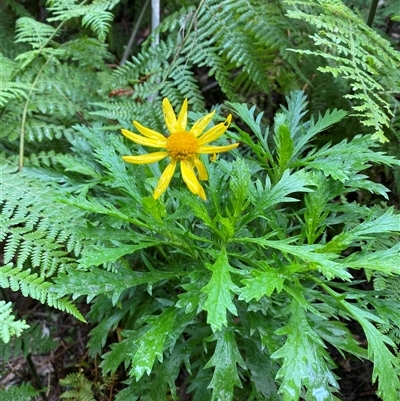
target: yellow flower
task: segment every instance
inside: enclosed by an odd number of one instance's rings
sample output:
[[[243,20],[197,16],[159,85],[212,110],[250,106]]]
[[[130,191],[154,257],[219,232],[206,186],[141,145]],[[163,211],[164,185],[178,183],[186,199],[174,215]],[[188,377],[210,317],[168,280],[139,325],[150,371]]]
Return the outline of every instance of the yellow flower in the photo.
[[[143,126],[136,121],[132,123],[143,136],[131,132],[125,129],[120,130],[123,135],[137,144],[163,149],[164,150],[139,156],[122,156],[124,161],[135,164],[147,164],[157,162],[169,156],[170,162],[162,174],[153,194],[154,199],[158,199],[167,188],[174,174],[177,164],[180,163],[182,177],[191,192],[206,200],[205,192],[198,180],[208,180],[207,170],[198,155],[203,154],[214,154],[228,151],[237,147],[238,143],[225,146],[206,146],[211,142],[223,135],[231,122],[232,116],[228,116],[225,122],[216,125],[202,134],[214,115],[215,111],[206,115],[195,122],[191,129],[187,132],[187,98],[183,104],[177,118],[168,99],[163,98],[163,111],[166,125],[170,133],[168,137]],[[198,179],[195,171],[195,167],[198,173]]]

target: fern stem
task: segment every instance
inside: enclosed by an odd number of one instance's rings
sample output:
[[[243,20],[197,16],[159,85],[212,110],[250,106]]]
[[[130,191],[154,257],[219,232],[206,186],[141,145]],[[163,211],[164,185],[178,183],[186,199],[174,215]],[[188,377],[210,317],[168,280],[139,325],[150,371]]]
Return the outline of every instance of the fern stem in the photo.
[[[21,171],[23,167],[24,148],[25,128],[26,118],[27,114],[27,110],[30,102],[30,98],[37,83],[44,69],[53,57],[54,55],[53,53],[46,62],[41,68],[38,73],[33,83],[31,88],[26,102],[24,106],[21,125],[20,139],[19,154],[19,171]],[[63,20],[57,27],[53,33],[48,39],[38,50],[39,55],[43,49],[49,44],[58,33],[66,21],[67,20]],[[79,6],[83,6],[88,0],[84,0]],[[37,58],[33,58],[29,63],[25,65],[25,67],[35,60]]]
[[[372,0],[371,3],[371,4],[368,17],[367,20],[367,25],[371,27],[372,27],[373,22],[376,12],[379,0]]]
[[[142,9],[134,27],[131,35],[122,57],[120,61],[119,66],[120,66],[124,65],[130,53],[135,38],[145,12],[148,6],[150,0],[146,0],[146,1]]]
[[[167,71],[166,72],[160,85],[161,85],[165,82],[169,75],[175,63],[178,58],[180,53],[184,46],[189,36],[195,22],[198,14],[205,0],[201,0],[201,1],[195,12],[192,19],[191,19],[189,27],[188,27],[186,36],[183,37],[179,47],[176,52],[172,61],[169,66]]]
[[[48,401],[48,399],[44,391],[43,392],[44,389],[34,364],[31,357],[31,356],[30,352],[26,357],[26,359],[35,381],[40,390],[43,401]]]
[[[25,131],[25,125],[27,116],[27,112],[30,101],[31,96],[38,81],[45,68],[49,63],[52,59],[54,55],[51,55],[41,68],[35,78],[30,89],[27,99],[25,103],[22,115],[21,124],[20,138],[19,153],[19,171],[23,170],[24,147]]]

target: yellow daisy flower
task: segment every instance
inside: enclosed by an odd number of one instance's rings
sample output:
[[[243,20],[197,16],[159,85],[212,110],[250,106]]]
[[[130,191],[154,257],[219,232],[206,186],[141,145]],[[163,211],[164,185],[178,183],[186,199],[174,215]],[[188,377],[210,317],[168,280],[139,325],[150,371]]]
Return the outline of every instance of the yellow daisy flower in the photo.
[[[168,99],[163,98],[163,111],[166,125],[170,133],[168,137],[143,126],[136,121],[132,123],[143,136],[131,132],[125,129],[120,130],[123,135],[137,144],[163,149],[165,150],[138,156],[122,156],[124,161],[135,164],[147,164],[157,162],[169,156],[170,162],[162,174],[153,194],[154,199],[158,199],[167,188],[174,174],[177,164],[180,163],[182,177],[191,192],[206,200],[205,192],[198,180],[208,180],[207,170],[198,155],[203,154],[214,154],[229,151],[237,147],[238,143],[225,146],[206,146],[211,142],[223,135],[231,122],[232,116],[228,116],[225,122],[216,125],[202,134],[214,115],[215,111],[206,115],[195,122],[191,129],[187,132],[187,111],[188,103],[186,98],[183,104],[177,118]],[[198,179],[195,171],[195,167],[198,173]]]

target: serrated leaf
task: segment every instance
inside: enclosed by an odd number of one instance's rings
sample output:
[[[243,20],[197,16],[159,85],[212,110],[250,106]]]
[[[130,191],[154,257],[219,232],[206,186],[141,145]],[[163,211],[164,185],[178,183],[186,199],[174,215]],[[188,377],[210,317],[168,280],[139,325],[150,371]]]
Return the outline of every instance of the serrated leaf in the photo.
[[[178,295],[179,300],[176,304],[176,308],[181,308],[185,310],[185,313],[191,313],[195,311],[198,313],[202,310],[201,308],[206,298],[205,294],[201,292],[202,287],[206,284],[208,278],[204,276],[204,272],[202,271],[200,272],[193,272],[189,274],[190,282],[182,285],[186,292],[182,292],[182,293]]]
[[[314,185],[314,181],[310,175],[301,170],[292,174],[291,175],[289,170],[285,170],[280,180],[267,194],[263,194],[264,204],[270,207],[278,203],[285,202],[295,201],[298,199],[286,196],[292,193],[299,192],[310,192],[313,190],[305,186],[308,185]]]
[[[285,279],[284,276],[274,269],[270,268],[266,268],[266,271],[253,270],[252,274],[254,278],[249,279],[245,279],[241,281],[245,286],[240,289],[239,300],[244,300],[248,302],[254,299],[257,301],[264,296],[269,296],[276,290],[278,293],[282,290]]]
[[[400,242],[391,248],[368,253],[354,253],[347,258],[344,263],[351,268],[367,269],[384,272],[388,274],[397,273],[395,274],[400,274]]]
[[[330,176],[335,180],[341,181],[343,183],[350,178],[352,172],[349,167],[346,166],[342,156],[339,155],[335,157],[331,156],[329,159],[329,161],[325,160],[309,162],[308,165],[316,169],[323,171],[326,177]]]
[[[255,203],[254,209],[245,220],[247,223],[258,217],[261,212],[265,216],[265,209],[270,208],[279,203],[295,201],[298,200],[287,195],[299,192],[310,192],[313,190],[305,186],[314,184],[311,176],[302,170],[291,174],[289,170],[286,170],[279,181],[272,187],[268,178],[264,189],[259,192],[259,196]]]
[[[246,103],[235,103],[227,102],[227,105],[234,109],[243,120],[251,129],[253,133],[257,135],[258,139],[263,137],[262,132],[260,125],[264,113],[259,113],[255,119],[254,114],[256,109],[256,105],[248,109]]]
[[[291,159],[293,155],[294,145],[289,128],[287,125],[286,116],[283,114],[278,114],[275,118],[275,133],[274,137],[276,146],[277,155],[279,163],[279,167],[280,175],[286,170]]]
[[[235,217],[240,215],[248,206],[249,188],[251,180],[251,175],[250,170],[248,164],[244,160],[240,159],[236,159],[232,164],[232,170],[230,179],[229,184],[232,196],[230,198],[233,208],[233,214]]]
[[[381,184],[370,181],[369,177],[363,174],[357,174],[348,182],[346,182],[346,187],[350,188],[354,188],[354,190],[358,190],[363,189],[367,190],[372,193],[382,195],[385,199],[389,199],[387,194],[390,190]]]
[[[385,213],[377,218],[371,217],[351,230],[345,231],[337,235],[329,242],[325,246],[323,250],[325,252],[339,252],[345,249],[353,243],[353,241],[359,241],[371,238],[371,235],[373,235],[394,232],[400,232],[400,214],[393,214],[393,208],[389,208]]]
[[[310,121],[310,125],[306,134],[299,137],[295,144],[294,155],[301,151],[304,146],[317,134],[325,130],[334,124],[338,122],[348,115],[347,111],[335,109],[331,111],[329,110],[326,111],[324,116],[319,115],[316,123],[313,116]]]
[[[138,346],[134,343],[137,339],[137,333],[133,331],[124,330],[124,336],[127,338],[123,338],[122,341],[113,343],[110,351],[103,354],[103,360],[100,365],[104,374],[109,373],[114,374],[122,362],[128,363],[127,362],[130,358],[129,354],[131,354]]]
[[[304,235],[307,239],[308,244],[313,244],[324,231],[327,224],[326,219],[329,214],[329,212],[326,207],[329,200],[336,196],[339,192],[338,188],[341,184],[331,180],[327,180],[322,172],[317,172],[314,177],[317,188],[314,192],[308,193],[305,195],[304,199],[306,207],[304,214],[304,224],[302,228]]]
[[[241,387],[241,383],[237,371],[237,364],[245,366],[243,359],[238,350],[234,334],[232,328],[225,328],[220,331],[215,333],[217,343],[214,354],[205,366],[205,369],[214,366],[214,373],[210,385],[207,387],[213,389],[212,400],[223,401],[229,401],[233,399],[233,391],[235,385]]]
[[[313,329],[322,339],[331,344],[345,357],[344,351],[360,358],[367,358],[367,349],[361,348],[345,324],[339,321],[330,321],[319,317],[315,315],[309,314],[308,316],[313,322]]]
[[[130,376],[134,376],[138,381],[146,372],[149,376],[156,357],[161,363],[163,360],[163,356],[164,344],[173,326],[178,311],[174,306],[166,310],[154,320],[150,326],[149,330],[136,341],[135,342],[138,348],[132,355],[133,356],[132,363],[132,367],[130,371]]]
[[[266,350],[262,349],[260,345],[256,344],[253,337],[246,340],[245,347],[246,354],[245,358],[246,365],[250,371],[251,375],[250,378],[254,383],[257,390],[260,393],[269,401],[276,401],[279,399],[277,395],[277,389],[275,381],[275,377],[277,369],[277,366],[274,367],[269,354]]]
[[[98,266],[107,262],[113,262],[123,256],[132,254],[138,250],[157,245],[161,242],[158,241],[148,241],[133,245],[119,245],[114,248],[107,248],[99,246],[92,246],[90,249],[83,252],[83,257],[79,261],[82,265],[89,268],[93,266]]]
[[[350,142],[346,139],[331,147],[329,143],[317,151],[309,153],[306,158],[301,161],[304,165],[312,167],[322,171],[327,176],[331,175],[335,179],[345,183],[350,179],[350,186],[352,181],[358,172],[367,168],[374,162],[389,165],[399,165],[400,161],[393,157],[386,155],[382,152],[377,151],[372,148],[370,136],[365,136],[357,135]]]
[[[192,351],[191,347],[187,344],[181,343],[175,347],[170,355],[166,356],[165,360],[162,364],[157,366],[157,371],[153,370],[155,378],[152,381],[152,385],[149,396],[150,400],[160,400],[166,399],[166,394],[170,392],[173,400],[178,400],[176,388],[176,380],[181,370],[181,367],[184,360],[188,360]]]
[[[283,380],[279,390],[282,395],[284,400],[296,401],[300,399],[301,391],[304,386],[307,390],[307,399],[316,399],[322,401],[335,400],[331,388],[339,388],[331,369],[335,367],[334,363],[324,348],[325,346],[320,337],[316,334],[308,323],[305,311],[297,301],[293,300],[290,305],[291,315],[289,322],[285,327],[278,329],[275,333],[279,335],[288,335],[284,346],[272,354],[270,358],[277,359],[281,359],[283,362],[276,377]]]
[[[400,388],[400,382],[398,373],[400,368],[400,362],[388,349],[385,343],[395,348],[396,346],[390,338],[379,331],[369,320],[376,317],[356,306],[345,301],[341,301],[345,308],[350,312],[352,316],[362,327],[367,338],[368,346],[368,358],[374,363],[372,378],[373,383],[378,379],[378,390],[377,395],[386,401],[397,401]]]
[[[254,242],[264,247],[274,248],[299,258],[308,264],[312,263],[329,279],[336,277],[349,281],[353,276],[346,270],[344,264],[333,261],[340,256],[333,253],[325,253],[321,252],[326,248],[322,245],[315,244],[313,245],[301,245],[301,246],[289,244],[287,240],[274,241],[261,238],[251,239],[253,238],[247,238],[243,240],[249,242]],[[313,265],[310,265],[310,269],[312,269]]]
[[[154,270],[150,272],[139,272],[122,270],[118,273],[114,272],[110,272],[97,268],[93,268],[88,272],[79,271],[72,269],[67,269],[68,274],[62,273],[54,280],[56,283],[51,290],[61,296],[67,294],[72,294],[73,299],[83,295],[87,295],[87,302],[90,302],[96,295],[105,295],[112,299],[113,304],[116,304],[122,292],[127,289],[142,284],[152,284],[158,281],[175,278],[181,274],[177,272],[163,272]]]
[[[203,310],[207,310],[207,323],[210,324],[213,331],[220,330],[222,327],[227,325],[227,321],[226,310],[229,310],[232,314],[237,315],[236,307],[232,301],[232,291],[237,291],[237,286],[231,281],[230,272],[232,269],[229,263],[226,251],[224,247],[214,265],[207,264],[207,268],[212,271],[212,276],[208,284],[200,290],[208,296],[203,306]]]

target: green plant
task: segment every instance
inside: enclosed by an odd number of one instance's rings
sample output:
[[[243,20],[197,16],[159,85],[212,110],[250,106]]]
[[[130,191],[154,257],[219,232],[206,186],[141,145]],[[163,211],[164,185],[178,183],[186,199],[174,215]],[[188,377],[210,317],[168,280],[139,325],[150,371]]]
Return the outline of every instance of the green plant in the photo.
[[[331,73],[334,77],[341,76],[348,81],[352,92],[344,96],[357,102],[353,105],[354,116],[360,117],[362,124],[373,127],[375,132],[373,138],[383,142],[388,140],[384,134],[383,127],[390,127],[390,118],[394,117],[394,100],[391,95],[399,92],[400,86],[400,57],[399,53],[387,45],[387,41],[367,26],[363,20],[352,12],[340,1],[331,1],[328,6],[323,0],[312,3],[306,1],[288,0],[288,4],[295,6],[293,10],[288,11],[288,17],[304,20],[316,28],[311,37],[317,47],[317,50],[292,49],[298,53],[323,57],[329,63],[325,66],[317,69],[324,73]]]
[[[0,388],[0,396],[3,401],[31,401],[35,397],[39,396],[39,391],[35,389],[28,383],[24,383],[19,386],[14,386],[6,390]]]
[[[398,361],[387,346],[394,346],[393,341],[375,327],[374,323],[398,326],[398,306],[375,297],[374,292],[359,290],[353,277],[362,269],[387,275],[398,274],[399,244],[389,245],[384,241],[399,234],[400,216],[382,206],[368,207],[346,201],[346,194],[366,189],[387,199],[387,189],[361,173],[371,162],[398,165],[397,160],[371,148],[376,146],[369,136],[360,136],[318,149],[311,145],[314,136],[346,116],[341,110],[328,111],[315,120],[302,121],[307,101],[301,93],[293,93],[288,100],[288,106],[276,115],[272,132],[261,125],[261,118],[242,104],[233,103],[229,105],[251,129],[251,135],[240,129],[234,137],[255,152],[246,159],[237,154],[234,159],[209,164],[208,202],[204,203],[185,190],[170,190],[159,203],[148,196],[157,179],[157,169],[125,166],[118,156],[99,155],[98,160],[108,172],[104,186],[114,186],[102,195],[102,200],[77,196],[64,197],[63,203],[91,212],[91,223],[96,229],[81,227],[82,236],[101,242],[83,248],[79,270],[71,269],[58,275],[54,289],[58,295],[86,296],[93,304],[90,319],[98,322],[89,344],[92,354],[102,353],[100,344],[104,344],[109,330],[121,329],[122,341],[111,346],[101,365],[105,373],[116,373],[123,364],[137,381],[116,399],[127,399],[124,394],[147,394],[148,399],[163,399],[168,389],[176,395],[175,382],[183,366],[193,379],[187,381],[195,399],[234,399],[235,387],[246,381],[257,397],[278,397],[277,386],[284,399],[313,398],[319,391],[325,399],[335,399],[334,393],[339,387],[333,372],[335,365],[325,347],[328,343],[340,352],[371,360],[374,364],[373,380],[379,379],[378,393],[384,400],[395,400],[400,385],[397,373]],[[368,349],[361,349],[344,323],[347,319],[360,323],[368,340]],[[124,151],[121,139],[114,139],[117,153]],[[96,132],[85,130],[86,138],[99,138]],[[108,272],[101,267],[111,263],[112,271]],[[132,209],[132,200],[138,205]]]
[[[61,394],[60,399],[75,401],[75,400],[84,401],[96,401],[92,388],[92,382],[86,378],[83,374],[79,373],[74,373],[69,375],[63,379],[60,379],[60,384],[70,389],[66,391]]]
[[[4,343],[8,343],[13,335],[20,336],[21,332],[25,329],[29,327],[24,320],[15,320],[15,316],[11,314],[12,312],[12,302],[7,303],[4,301],[0,301],[0,318],[2,322],[0,337]]]
[[[114,395],[117,401],[183,399],[188,393],[192,400],[255,400],[340,399],[335,353],[373,362],[372,381],[378,382],[378,395],[385,401],[399,399],[398,315],[399,245],[400,219],[387,187],[371,178],[377,165],[385,166],[387,174],[400,165],[394,140],[390,145],[391,156],[385,154],[374,139],[395,138],[400,114],[396,97],[399,92],[398,52],[341,2],[309,1],[203,0],[197,6],[167,1],[171,13],[124,66],[110,65],[110,48],[124,48],[113,28],[120,8],[138,11],[119,1],[48,1],[43,9],[9,0],[1,4],[0,35],[2,86],[0,91],[1,145],[1,235],[4,255],[0,269],[1,315],[6,322],[1,331],[1,359],[40,350],[28,346],[40,336],[37,326],[7,299],[11,290],[93,324],[88,348],[91,359],[102,358],[101,371],[119,379]],[[214,108],[216,125],[230,113],[235,116],[226,137],[242,145],[212,162],[201,156],[210,178],[204,185],[207,202],[195,197],[175,175],[168,190],[157,201],[151,196],[169,159],[148,165],[128,165],[121,156],[142,154],[145,150],[124,140],[120,128],[133,130],[132,119],[159,132],[166,132],[160,101],[167,96],[175,109],[187,97],[190,106],[189,125]],[[67,376],[65,397],[96,397],[98,381],[79,373]],[[22,386],[1,392],[23,397],[33,389]],[[369,344],[364,348],[353,338],[356,324]],[[91,310],[85,318],[78,308],[86,300]]]

